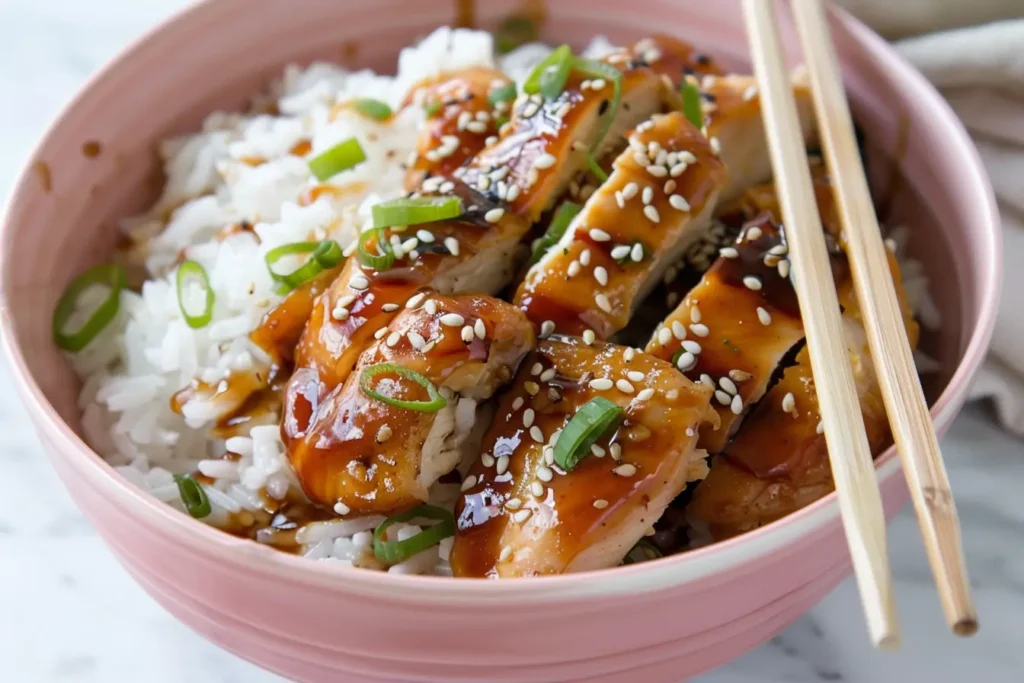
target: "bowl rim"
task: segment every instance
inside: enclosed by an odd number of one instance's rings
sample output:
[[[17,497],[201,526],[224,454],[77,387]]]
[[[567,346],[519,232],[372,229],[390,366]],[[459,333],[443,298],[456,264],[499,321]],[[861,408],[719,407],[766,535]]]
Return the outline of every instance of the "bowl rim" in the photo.
[[[171,539],[199,553],[248,571],[329,590],[424,603],[521,603],[524,599],[549,601],[601,596],[635,596],[710,578],[776,553],[784,553],[795,540],[819,531],[840,515],[835,492],[781,519],[734,538],[652,562],[558,576],[533,577],[528,581],[454,581],[447,577],[390,574],[316,562],[230,535],[192,518],[163,503],[121,477],[59,416],[30,372],[17,339],[9,302],[6,265],[11,257],[7,247],[15,227],[10,217],[28,190],[34,164],[47,139],[72,116],[78,103],[101,81],[114,77],[158,36],[179,33],[227,3],[223,0],[191,3],[140,35],[87,80],[47,127],[24,164],[0,218],[0,272],[0,325],[5,353],[23,401],[51,458],[58,453],[101,494]],[[948,424],[965,399],[969,382],[982,363],[995,323],[1001,283],[1001,232],[994,194],[977,151],[952,109],[927,80],[879,36],[843,10],[832,6],[833,26],[840,26],[864,52],[882,55],[901,82],[926,103],[947,134],[946,143],[961,159],[962,181],[970,187],[985,221],[978,227],[988,259],[979,270],[982,306],[960,363],[931,411],[934,422]],[[876,477],[885,482],[901,469],[894,445],[876,459]]]

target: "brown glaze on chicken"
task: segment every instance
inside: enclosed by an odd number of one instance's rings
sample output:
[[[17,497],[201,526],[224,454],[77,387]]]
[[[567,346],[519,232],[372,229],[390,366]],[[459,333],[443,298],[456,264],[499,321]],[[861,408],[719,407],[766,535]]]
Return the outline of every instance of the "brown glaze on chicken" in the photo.
[[[333,390],[320,381],[315,370],[305,367],[296,372],[286,391],[282,434],[297,478],[311,501],[354,514],[388,514],[406,510],[426,500],[428,488],[442,475],[454,469],[462,457],[474,421],[476,402],[485,400],[512,377],[519,361],[535,344],[532,329],[522,313],[506,302],[485,296],[446,297],[431,293],[416,307],[403,310],[361,356],[353,374]],[[416,372],[434,386],[445,400],[445,407],[429,412],[394,405],[366,394],[365,387],[398,401],[425,402],[432,398],[427,388],[390,367]],[[373,377],[363,373],[384,363],[390,366]]]
[[[582,334],[591,329],[598,339],[606,339],[624,327],[640,302],[657,282],[663,270],[694,240],[705,232],[719,192],[727,181],[727,171],[711,150],[707,140],[681,113],[673,112],[641,124],[629,137],[629,147],[616,158],[612,174],[588,201],[556,245],[531,268],[516,295],[515,301],[544,333]]]
[[[288,293],[282,301],[265,315],[260,324],[250,335],[250,339],[270,356],[272,363],[277,367],[291,362],[297,345],[317,299],[340,274],[342,267],[336,267],[322,272]]]
[[[481,151],[492,137],[497,135],[500,119],[507,117],[511,102],[492,103],[489,98],[491,92],[511,82],[501,71],[483,67],[472,67],[438,77],[414,86],[406,97],[405,105],[422,106],[429,117],[418,139],[416,157],[408,168],[405,185],[408,191],[417,190],[424,179],[434,176],[449,177],[458,168]]]
[[[750,415],[733,441],[714,460],[708,477],[699,485],[686,511],[691,524],[718,540],[730,537],[780,518],[813,502],[834,489],[824,436],[820,431],[820,418],[808,352],[804,348],[797,356],[795,365],[786,369],[781,378]],[[843,308],[843,328],[869,444],[875,456],[890,442],[887,420],[853,286],[848,280],[839,287],[840,304]],[[906,301],[897,261],[891,254],[889,261],[911,347],[917,347],[918,326]]]
[[[665,34],[655,34],[637,42],[631,49],[635,59],[645,61],[658,75],[668,77],[671,81],[673,88],[678,89],[686,76],[722,75],[724,72],[720,65],[710,56],[695,50],[691,44]]]
[[[455,576],[502,577],[554,574],[615,566],[661,515],[666,506],[690,480],[704,475],[703,452],[695,449],[698,427],[717,418],[709,406],[710,389],[690,382],[667,363],[625,347],[601,343],[589,345],[576,338],[556,336],[538,343],[537,351],[525,359],[510,390],[503,395],[494,420],[481,445],[482,456],[464,482],[464,495],[456,506],[457,533],[450,559]],[[603,436],[569,473],[554,463],[553,450],[559,436],[579,408],[599,396],[625,409],[624,421],[612,433]]]

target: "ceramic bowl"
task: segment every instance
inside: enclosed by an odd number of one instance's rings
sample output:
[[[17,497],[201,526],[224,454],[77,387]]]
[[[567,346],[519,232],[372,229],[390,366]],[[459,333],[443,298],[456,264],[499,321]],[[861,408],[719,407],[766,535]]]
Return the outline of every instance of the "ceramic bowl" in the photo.
[[[204,115],[218,108],[238,109],[289,61],[346,60],[383,70],[393,70],[398,50],[434,27],[453,21],[454,2],[435,0],[211,0],[176,16],[144,37],[93,78],[55,121],[27,163],[5,213],[2,229],[3,332],[15,379],[45,448],[76,502],[123,564],[156,600],[189,626],[232,652],[292,679],[383,681],[673,681],[696,675],[765,641],[824,596],[850,569],[835,495],[743,537],[668,559],[606,571],[528,580],[480,581],[390,575],[315,563],[221,533],[150,498],[119,477],[82,440],[77,404],[78,382],[51,340],[50,319],[54,304],[71,277],[109,256],[116,239],[115,219],[143,209],[160,188],[154,141],[197,128]],[[854,108],[874,147],[884,152],[902,148],[903,195],[919,198],[900,204],[928,211],[912,221],[911,251],[927,265],[945,321],[942,332],[925,337],[926,347],[944,367],[931,389],[934,421],[944,431],[959,409],[992,331],[999,277],[997,217],[989,185],[968,137],[937,93],[880,39],[845,14],[835,13],[832,26]],[[581,46],[598,32],[622,42],[659,30],[687,39],[734,67],[744,68],[746,49],[738,2],[562,0],[550,3],[546,39]],[[908,495],[892,448],[877,461],[887,513],[892,516]],[[475,21],[489,27],[513,8],[511,3],[476,0]]]

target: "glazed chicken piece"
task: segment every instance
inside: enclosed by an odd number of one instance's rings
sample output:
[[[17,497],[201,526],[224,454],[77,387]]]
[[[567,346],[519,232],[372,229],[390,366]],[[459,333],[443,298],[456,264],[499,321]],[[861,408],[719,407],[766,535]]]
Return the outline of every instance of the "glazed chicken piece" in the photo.
[[[711,150],[707,139],[679,111],[656,116],[639,126],[629,137],[629,147],[616,158],[612,174],[589,200],[554,246],[529,270],[514,299],[544,334],[555,332],[580,335],[591,329],[598,339],[606,339],[625,326],[635,309],[659,280],[664,269],[680,255],[689,244],[705,232],[719,192],[727,182],[727,171]]]
[[[824,436],[820,430],[820,420],[808,352],[805,348],[751,414],[733,441],[714,459],[708,477],[698,485],[685,513],[692,526],[715,540],[731,537],[789,514],[815,501],[834,489]],[[839,287],[840,304],[843,308],[843,327],[870,447],[877,456],[890,440],[887,420],[853,286],[848,280]],[[918,327],[906,302],[897,261],[891,254],[889,260],[911,346],[917,347]]]
[[[360,353],[420,289],[429,288],[446,295],[471,292],[496,293],[512,278],[516,251],[529,226],[523,220],[501,208],[460,182],[445,181],[451,185],[439,189],[445,193],[458,196],[469,211],[457,219],[384,230],[383,235],[395,251],[396,260],[388,270],[378,271],[353,257],[348,259],[340,275],[316,302],[295,352],[295,366],[315,369],[329,389],[345,380]],[[373,254],[378,248],[365,232],[366,250]]]
[[[637,42],[632,49],[634,59],[643,61],[660,76],[667,77],[671,82],[673,89],[678,89],[685,76],[721,75],[725,73],[721,66],[711,57],[694,49],[692,45],[676,38],[665,34],[655,34]]]
[[[497,135],[499,119],[507,116],[510,101],[491,102],[490,95],[509,85],[511,81],[500,71],[483,67],[472,67],[422,82],[412,88],[406,98],[405,105],[422,106],[427,113],[428,120],[418,139],[416,157],[408,168],[405,185],[408,191],[416,190],[426,178],[436,176],[447,178],[458,168],[481,151],[490,138]]]
[[[612,107],[614,86],[610,80],[588,76],[575,69],[571,72],[564,88],[556,98],[547,100],[540,94],[521,94],[513,104],[511,120],[501,129],[499,139],[480,153],[465,167],[456,171],[456,175],[483,192],[490,192],[495,199],[507,201],[509,209],[531,223],[536,222],[566,190],[573,179],[587,167],[588,150],[599,160],[619,143],[626,132],[661,109],[663,97],[663,85],[658,75],[641,61],[634,62],[629,51],[619,51],[600,61],[621,71],[621,101],[618,107]]]
[[[409,509],[426,500],[429,487],[458,464],[470,443],[476,407],[512,378],[520,359],[535,346],[534,332],[522,313],[506,302],[483,296],[445,297],[432,292],[397,315],[362,355],[353,373],[333,390],[327,390],[312,368],[299,369],[287,388],[282,433],[294,471],[304,491],[313,502],[334,508],[341,515],[390,514]]]
[[[667,363],[629,348],[599,342],[589,345],[579,339],[557,335],[538,343],[537,351],[525,358],[510,390],[502,396],[496,416],[481,445],[482,456],[463,483],[464,493],[456,506],[457,534],[450,558],[454,575],[492,578],[556,574],[616,566],[690,480],[705,475],[704,452],[695,448],[698,428],[717,419],[709,404],[711,390],[688,380]],[[623,421],[595,442],[568,473],[554,459],[554,447],[580,409],[598,396],[624,409]]]
[[[762,397],[775,370],[793,346],[805,338],[797,298],[789,279],[788,251],[783,232],[767,212],[748,223],[732,246],[723,248],[721,256],[655,332],[646,348],[646,352],[672,362],[691,379],[702,382],[714,391],[714,405],[721,419],[721,429],[701,432],[700,446],[713,453],[720,451],[740,423],[747,409]],[[833,276],[838,280],[847,278],[847,270],[838,248],[833,247]]]

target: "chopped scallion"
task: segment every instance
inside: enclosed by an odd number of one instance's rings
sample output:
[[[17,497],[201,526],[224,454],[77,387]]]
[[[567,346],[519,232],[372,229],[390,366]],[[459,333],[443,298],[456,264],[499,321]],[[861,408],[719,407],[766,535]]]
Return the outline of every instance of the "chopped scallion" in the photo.
[[[186,260],[179,265],[176,276],[176,289],[179,308],[187,324],[194,329],[200,329],[209,324],[212,318],[215,296],[206,271],[204,267],[196,261]],[[186,304],[186,290],[189,280],[199,280],[205,294],[204,309],[199,313],[194,315],[188,311]]]
[[[337,266],[343,258],[343,252],[335,240],[325,240],[321,242],[301,242],[285,244],[269,251],[265,256],[265,260],[269,273],[274,280],[279,283],[279,291],[286,293],[299,286],[323,271]],[[273,267],[276,262],[285,256],[302,254],[311,253],[310,257],[303,265],[288,273],[277,273]]]
[[[556,464],[567,472],[575,468],[580,460],[590,453],[590,447],[604,434],[620,422],[624,414],[624,410],[614,403],[602,397],[595,397],[579,409],[573,416],[560,435],[554,449],[554,459]]]
[[[604,121],[602,128],[591,149],[594,153],[600,148],[616,116],[621,102],[622,78],[622,72],[614,66],[605,62],[577,57],[572,64],[574,69],[591,78],[601,78],[613,83],[613,94],[612,99],[604,114]]]
[[[365,152],[356,138],[352,137],[336,145],[312,158],[308,161],[308,167],[315,177],[322,182],[345,170],[351,169],[366,160]]]
[[[392,245],[385,237],[383,228],[374,228],[360,235],[357,241],[357,258],[361,264],[377,271],[384,271],[390,268],[395,262],[395,256]],[[376,253],[371,253],[366,247],[367,240],[372,238],[375,245]]]
[[[379,363],[364,368],[360,377],[360,387],[364,394],[372,398],[396,407],[423,412],[435,412],[444,408],[447,404],[446,398],[442,397],[432,382],[426,377],[419,373],[407,368],[391,363]],[[373,379],[380,374],[396,374],[412,381],[424,388],[430,399],[426,401],[411,401],[393,398],[377,391],[370,386]]]
[[[517,94],[516,83],[513,81],[506,84],[491,89],[488,95],[488,100],[492,105],[496,105],[502,102],[509,102],[515,99]]]
[[[375,530],[373,536],[373,554],[382,562],[390,566],[401,562],[437,544],[442,540],[453,536],[455,532],[455,523],[452,513],[442,508],[428,504],[424,504],[409,511],[392,516],[383,521]],[[387,529],[396,523],[409,521],[418,518],[437,520],[437,524],[430,526],[411,538],[400,541],[386,541],[385,536]]]
[[[456,197],[413,197],[395,199],[377,204],[372,207],[373,227],[378,228],[413,225],[455,218],[463,214],[463,206],[461,200]]]
[[[535,67],[523,85],[523,91],[528,94],[534,94],[539,93],[547,99],[555,99],[563,90],[569,74],[573,65],[573,59],[571,48],[567,45],[561,45]]]
[[[178,488],[180,497],[189,514],[194,518],[198,519],[203,518],[211,514],[212,509],[208,498],[201,486],[191,475],[175,475],[174,480]]]
[[[116,264],[107,264],[93,267],[71,282],[57,303],[52,320],[52,334],[57,347],[70,352],[77,352],[83,349],[113,321],[119,311],[121,290],[126,286],[126,278],[124,270]],[[82,293],[94,286],[104,286],[108,289],[106,297],[95,309],[85,322],[75,331],[67,333],[64,329],[68,321],[76,311]]]
[[[558,243],[571,222],[582,209],[581,205],[568,201],[564,201],[556,212],[546,232],[535,244],[531,258],[530,265],[538,262],[551,247]]]
[[[384,121],[390,118],[393,114],[391,107],[383,101],[371,98],[358,98],[353,103],[353,107],[362,114],[377,121]]]
[[[592,174],[602,183],[606,182],[610,176],[606,173],[595,158],[592,153],[588,152],[587,159],[588,166]]]
[[[703,128],[704,122],[704,118],[702,108],[700,90],[693,84],[684,80],[681,86],[681,96],[682,100],[683,114],[693,125],[699,129]]]

